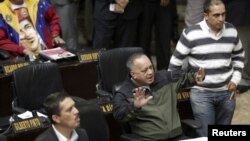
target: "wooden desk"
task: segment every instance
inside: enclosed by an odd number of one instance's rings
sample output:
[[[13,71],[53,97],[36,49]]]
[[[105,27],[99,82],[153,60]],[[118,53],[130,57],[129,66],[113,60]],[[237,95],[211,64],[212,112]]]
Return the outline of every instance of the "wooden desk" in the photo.
[[[82,63],[76,62],[60,64],[59,63],[61,73],[62,75],[63,84],[66,91],[70,94],[74,96],[78,96],[85,99],[91,99],[96,97],[95,92],[95,86],[97,82],[97,75],[96,66],[97,62],[92,62]],[[11,85],[12,79],[12,75],[4,75],[0,77],[0,117],[5,116],[12,115],[11,104],[13,98]]]

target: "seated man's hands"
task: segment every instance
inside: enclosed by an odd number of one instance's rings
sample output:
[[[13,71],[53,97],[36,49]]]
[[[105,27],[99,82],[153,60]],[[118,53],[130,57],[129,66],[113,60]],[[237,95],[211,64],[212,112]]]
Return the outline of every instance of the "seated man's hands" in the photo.
[[[117,4],[123,8],[124,10],[129,2],[129,0],[115,0],[116,4]]]
[[[118,4],[114,4],[114,11],[112,12],[117,13],[121,14],[124,13],[124,8]]]
[[[135,88],[133,91],[134,99],[134,107],[139,108],[140,108],[147,104],[149,100],[153,98],[153,96],[145,96],[145,89],[141,87],[137,87],[139,88]]]
[[[110,5],[110,11],[114,12],[115,13],[121,14],[125,12],[124,11],[126,7],[129,2],[129,0],[115,0],[116,3]]]
[[[198,73],[197,71],[195,78],[197,86],[198,85],[202,85],[203,81],[205,78],[205,69],[203,68],[199,68]]]
[[[54,36],[52,40],[53,44],[52,42],[53,47],[55,44],[65,44],[65,41],[59,36]]]

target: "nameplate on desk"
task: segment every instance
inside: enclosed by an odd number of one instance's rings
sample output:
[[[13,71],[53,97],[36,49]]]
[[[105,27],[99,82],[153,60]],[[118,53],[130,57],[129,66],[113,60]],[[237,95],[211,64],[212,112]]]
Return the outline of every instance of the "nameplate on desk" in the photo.
[[[177,100],[180,101],[188,100],[190,98],[190,94],[189,91],[184,91],[186,92],[181,92],[177,93]]]
[[[97,61],[98,59],[99,51],[98,50],[95,50],[91,51],[85,51],[77,53],[78,58],[80,62],[88,62]]]
[[[27,131],[36,129],[44,127],[44,125],[41,121],[40,118],[36,117],[31,117],[33,118],[29,118],[21,120],[15,121],[12,123],[13,131],[15,133],[25,132]]]
[[[27,66],[31,63],[29,62],[15,62],[17,63],[3,64],[2,67],[4,74],[9,74],[16,70],[17,69],[22,67]]]

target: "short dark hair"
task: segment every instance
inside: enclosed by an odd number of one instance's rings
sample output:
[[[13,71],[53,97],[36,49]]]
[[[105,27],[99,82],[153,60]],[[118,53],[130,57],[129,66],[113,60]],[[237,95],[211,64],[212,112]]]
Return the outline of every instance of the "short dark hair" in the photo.
[[[203,7],[203,12],[205,13],[209,13],[210,11],[210,6],[215,5],[224,4],[223,0],[205,0]]]
[[[71,96],[66,92],[64,91],[59,91],[61,92],[56,92],[49,95],[48,95],[43,104],[44,107],[47,113],[48,118],[50,119],[53,124],[54,122],[52,118],[52,115],[60,115],[61,110],[60,107],[60,102],[61,102],[66,98]]]
[[[134,53],[136,54],[132,54],[128,59],[126,65],[128,70],[131,71],[133,69],[134,65],[135,64],[133,64],[135,59],[140,58],[142,56],[147,56],[143,53]]]

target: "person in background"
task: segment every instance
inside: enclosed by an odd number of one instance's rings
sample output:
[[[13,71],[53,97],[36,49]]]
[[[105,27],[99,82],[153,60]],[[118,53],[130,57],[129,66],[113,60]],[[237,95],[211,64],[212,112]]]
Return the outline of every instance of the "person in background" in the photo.
[[[142,11],[142,0],[95,0],[94,9],[94,28],[93,47],[99,49],[105,48],[106,49],[110,49],[120,47],[127,47],[136,46],[137,44],[137,40],[136,40],[138,32],[138,18]]]
[[[245,67],[243,68],[242,77],[242,78],[237,88],[238,89],[240,93],[242,93],[248,90],[249,90],[250,86],[250,7],[250,1],[248,0],[223,0],[225,1],[226,9],[226,21],[230,22],[231,23],[235,26],[239,34],[239,36],[242,42],[242,45],[245,51]]]
[[[59,36],[60,32],[60,28],[57,15],[55,11],[51,5],[45,0],[4,0],[0,5],[0,49],[8,51],[11,53],[11,59],[16,58],[19,56],[26,55],[34,57],[38,56],[38,52],[34,51],[29,47],[22,43],[23,31],[20,27],[23,19],[27,19],[32,24],[33,28],[30,26],[24,28],[35,30],[36,34],[32,34],[38,37],[33,37],[28,39],[31,42],[36,42],[33,39],[37,38],[40,42],[39,46],[40,50],[52,48],[54,44],[64,43],[64,40]],[[26,38],[27,39],[27,35]]]
[[[79,44],[82,45],[84,45],[86,47],[93,47],[93,41],[94,23],[93,17],[94,7],[94,0],[82,0],[84,1],[79,1],[78,18],[80,21],[78,25],[80,25],[79,39],[83,39],[81,40],[79,40]]]
[[[79,0],[50,0],[51,4],[53,4],[57,13],[59,17],[59,22],[60,22],[62,38],[65,40],[66,44],[66,49],[70,50],[71,51],[76,51],[79,49],[78,44],[78,28],[77,30],[78,25],[77,21],[78,13]]]
[[[139,26],[138,42],[140,47],[141,46],[144,50],[144,51],[149,57],[152,56],[151,42],[152,36],[152,31],[154,31],[155,39],[155,46],[156,66],[159,71],[160,70],[164,68],[167,68],[170,60],[171,54],[171,38],[172,30],[172,26],[175,21],[171,21],[175,18],[172,17],[174,13],[173,9],[176,5],[176,4],[175,0],[144,0],[142,1],[143,5],[143,10]]]
[[[205,0],[187,0],[186,4],[185,15],[185,24],[186,26],[190,26],[194,24],[198,23],[203,20],[203,7]]]
[[[175,47],[180,37],[179,28],[180,27],[179,24],[179,16],[177,8],[177,0],[172,0],[171,3],[172,3],[171,8],[171,18],[172,16],[171,24],[172,22],[171,31],[171,39],[173,46],[172,44],[172,48],[176,48]],[[167,66],[168,68],[168,65]]]
[[[89,141],[86,131],[82,128],[79,128],[80,123],[79,112],[77,108],[75,107],[75,103],[73,100],[66,92],[62,91],[63,92],[58,92],[50,94],[45,100],[44,103],[44,107],[50,120],[51,120],[52,124],[49,128],[38,136],[35,140],[36,141]]]
[[[206,0],[204,4],[204,20],[194,25],[189,26],[183,31],[179,41],[171,59],[168,71],[177,71],[182,69],[183,61],[187,57],[188,69],[197,70],[201,67],[205,69],[206,73],[206,78],[205,78],[202,86],[196,85],[191,88],[190,93],[190,100],[195,120],[200,121],[202,125],[202,127],[196,130],[199,136],[208,136],[208,125],[220,124],[227,125],[231,123],[235,108],[235,96],[237,92],[236,88],[240,81],[242,74],[242,70],[244,66],[244,52],[241,41],[238,35],[236,28],[231,24],[225,21],[226,11],[225,6],[222,0]]]
[[[166,69],[155,72],[152,63],[149,58],[145,54],[141,53],[137,53],[130,56],[127,62],[127,67],[129,71],[129,76],[119,87],[114,93],[113,106],[113,114],[115,119],[120,122],[128,122],[131,128],[132,133],[137,135],[141,137],[146,140],[165,141],[178,140],[183,138],[182,133],[182,129],[178,112],[177,107],[177,90],[191,86],[195,84],[202,85],[202,80],[204,79],[205,75],[204,69],[200,68],[200,70],[196,72],[190,72],[186,73],[182,71],[167,71]]]

